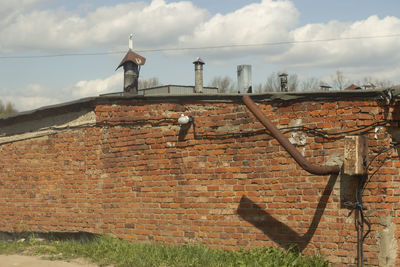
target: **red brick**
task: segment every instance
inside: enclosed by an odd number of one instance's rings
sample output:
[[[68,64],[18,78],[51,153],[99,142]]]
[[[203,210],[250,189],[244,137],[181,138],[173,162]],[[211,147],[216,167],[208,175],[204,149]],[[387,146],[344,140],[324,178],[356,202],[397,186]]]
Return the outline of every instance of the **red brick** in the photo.
[[[182,244],[191,239],[216,247],[235,249],[242,246],[247,248],[268,245],[281,245],[315,230],[309,226],[317,228],[303,252],[308,254],[322,252],[336,265],[354,264],[354,257],[349,255],[349,251],[355,251],[357,240],[353,217],[347,217],[349,210],[341,208],[340,177],[329,197],[321,198],[330,177],[312,175],[301,169],[290,156],[241,103],[169,103],[140,101],[111,105],[96,105],[95,110],[99,123],[96,127],[69,129],[47,137],[26,140],[0,145],[0,231],[26,230],[31,231],[88,231],[96,233],[113,233],[121,237],[144,242],[152,241]],[[343,133],[374,122],[382,108],[374,101],[349,100],[315,101],[305,100],[286,103],[273,102],[257,104],[278,127],[290,126],[301,118],[301,126],[338,135],[331,139],[315,135],[310,131],[306,132],[306,144],[297,148],[314,164],[323,165],[333,156],[343,156]],[[398,179],[400,162],[397,154],[383,154],[372,162],[373,172],[378,169],[367,185],[364,193],[363,202],[371,222],[373,231],[364,243],[367,264],[375,264],[379,251],[374,231],[381,229],[380,218],[399,208],[400,197]],[[195,132],[192,126],[182,141],[178,137],[181,128],[175,122],[181,113],[186,111],[195,117]],[[377,139],[369,133],[370,159],[383,148],[390,145],[391,140],[388,134],[381,133]],[[393,212],[393,222],[399,224],[400,212]],[[397,107],[389,110],[386,118],[391,118]],[[368,127],[354,133],[372,131]]]

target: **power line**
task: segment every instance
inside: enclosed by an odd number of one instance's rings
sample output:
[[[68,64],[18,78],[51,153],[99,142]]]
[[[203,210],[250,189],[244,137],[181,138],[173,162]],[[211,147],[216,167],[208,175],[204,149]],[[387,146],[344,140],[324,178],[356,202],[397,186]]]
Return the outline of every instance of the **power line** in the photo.
[[[334,38],[314,40],[287,41],[272,42],[253,44],[238,44],[224,45],[214,46],[192,47],[183,47],[167,48],[145,49],[140,49],[135,52],[147,53],[156,52],[186,51],[193,50],[212,50],[216,49],[237,48],[253,47],[272,46],[284,45],[295,44],[306,44],[310,43],[331,42],[336,41],[357,40],[374,39],[383,38],[387,38],[400,37],[400,34],[391,34],[387,35],[365,36]],[[46,58],[62,57],[77,56],[94,56],[103,55],[122,54],[127,52],[125,51],[111,51],[109,52],[81,53],[65,53],[42,55],[37,55],[15,56],[0,56],[0,59],[23,59]]]
[[[235,48],[246,47],[269,46],[280,45],[295,44],[310,43],[327,42],[336,41],[349,40],[372,39],[379,38],[383,38],[400,37],[400,34],[390,34],[392,35],[370,36],[347,37],[339,38],[324,39],[316,40],[291,41],[271,42],[267,43],[251,44],[236,44],[228,45],[212,46],[198,47],[176,48],[165,48],[155,49],[139,50],[136,52],[160,52],[169,51],[192,50],[201,50],[214,49]]]
[[[109,52],[105,52],[89,53],[66,53],[56,54],[40,55],[36,55],[16,56],[0,56],[0,59],[23,59],[42,58],[47,58],[60,57],[79,56],[89,56],[106,55],[119,54],[126,53],[126,51],[113,51]]]

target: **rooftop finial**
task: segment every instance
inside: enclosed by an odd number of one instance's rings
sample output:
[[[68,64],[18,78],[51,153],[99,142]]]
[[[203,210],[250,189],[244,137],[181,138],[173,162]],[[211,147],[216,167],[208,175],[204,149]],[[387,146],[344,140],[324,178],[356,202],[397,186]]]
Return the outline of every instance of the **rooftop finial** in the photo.
[[[130,34],[129,41],[129,49],[132,50],[133,48],[133,34]]]

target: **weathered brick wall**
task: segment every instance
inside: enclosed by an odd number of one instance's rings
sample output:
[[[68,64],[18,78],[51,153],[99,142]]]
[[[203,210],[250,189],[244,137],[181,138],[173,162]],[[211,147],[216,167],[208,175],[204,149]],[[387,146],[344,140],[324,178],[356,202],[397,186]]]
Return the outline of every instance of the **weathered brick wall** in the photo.
[[[355,225],[356,212],[345,206],[344,201],[354,201],[356,178],[342,175],[314,176],[301,169],[288,154],[264,129],[242,103],[188,102],[139,102],[96,105],[95,110],[97,123],[93,126],[61,129],[45,136],[0,144],[0,231],[76,232],[110,233],[123,238],[143,242],[166,242],[172,244],[182,244],[188,242],[201,242],[210,246],[230,249],[239,247],[276,246],[286,247],[294,243],[306,253],[321,253],[331,262],[344,265],[354,263],[357,256],[357,233]],[[388,130],[386,120],[398,119],[397,107],[389,107],[376,101],[343,100],[333,101],[266,102],[258,104],[275,125],[285,133],[311,163],[321,165],[343,159],[344,136],[363,133],[369,136],[370,179],[363,193],[365,213],[373,228],[364,243],[364,256],[367,264],[376,265],[383,261],[400,265],[397,249],[400,232],[399,187],[400,163],[397,150],[389,147],[392,137]],[[181,113],[195,117],[194,124],[187,128],[177,125],[177,119]]]

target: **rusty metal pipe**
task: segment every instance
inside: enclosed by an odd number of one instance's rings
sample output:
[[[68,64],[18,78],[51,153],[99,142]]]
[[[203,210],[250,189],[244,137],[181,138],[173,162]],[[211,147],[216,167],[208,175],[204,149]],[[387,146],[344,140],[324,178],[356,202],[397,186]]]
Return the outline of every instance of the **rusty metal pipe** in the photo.
[[[266,128],[271,134],[286,150],[301,167],[308,172],[312,174],[319,175],[336,174],[340,172],[340,168],[338,165],[328,166],[317,166],[312,164],[306,159],[303,156],[296,148],[293,144],[291,144],[287,137],[282,134],[263,113],[249,96],[246,95],[242,97],[243,101],[248,108],[255,116]]]

